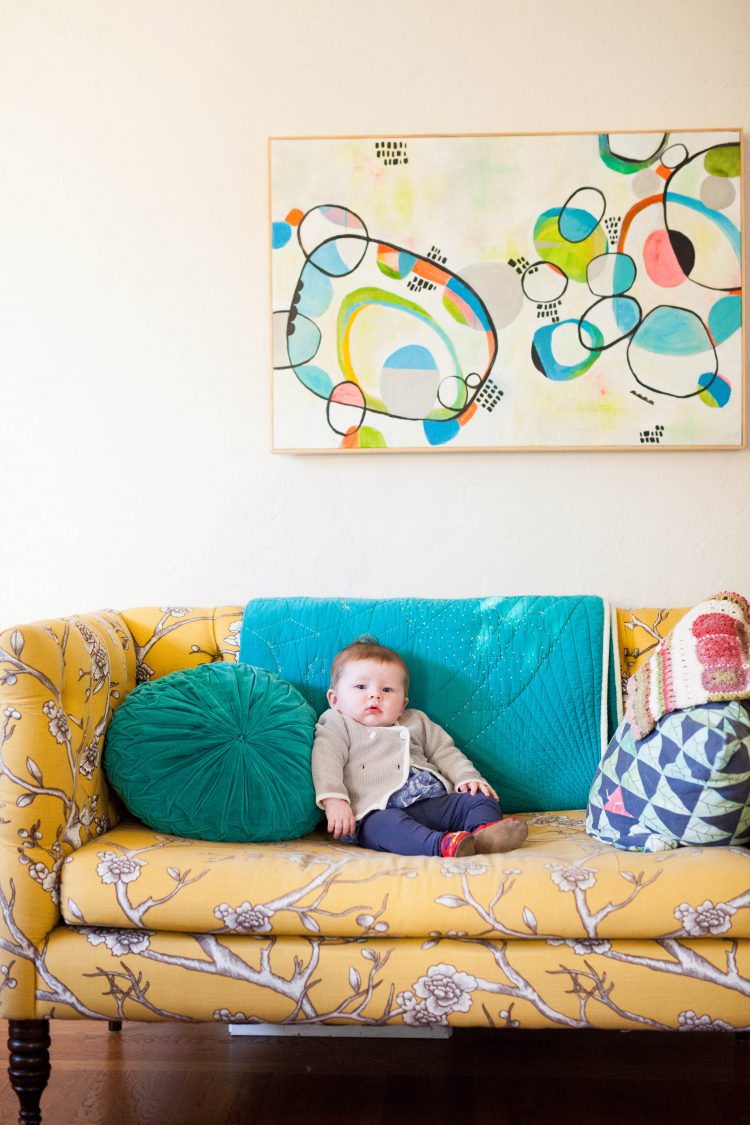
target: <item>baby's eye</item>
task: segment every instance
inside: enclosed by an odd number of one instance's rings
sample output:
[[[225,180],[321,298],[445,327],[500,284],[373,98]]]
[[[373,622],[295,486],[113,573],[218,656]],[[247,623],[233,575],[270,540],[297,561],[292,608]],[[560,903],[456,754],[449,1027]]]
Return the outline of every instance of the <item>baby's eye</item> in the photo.
[[[383,690],[385,692],[393,692],[394,689],[391,687],[384,687]]]
[[[361,690],[365,690],[366,686],[366,685],[362,683],[358,683],[353,685],[355,689]]]

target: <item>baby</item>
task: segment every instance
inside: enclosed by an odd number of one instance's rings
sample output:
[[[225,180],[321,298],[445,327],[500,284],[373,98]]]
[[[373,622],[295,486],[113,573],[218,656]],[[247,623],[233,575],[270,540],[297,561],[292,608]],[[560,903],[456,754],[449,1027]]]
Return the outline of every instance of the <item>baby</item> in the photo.
[[[448,734],[419,710],[407,710],[409,673],[400,655],[369,637],[363,637],[341,650],[333,661],[328,699],[330,707],[318,720],[312,754],[312,769],[317,803],[325,812],[328,830],[335,838],[373,849],[407,855],[468,856],[478,853],[502,852],[517,848],[527,836],[527,826],[521,821],[503,818],[496,792],[457,748]]]

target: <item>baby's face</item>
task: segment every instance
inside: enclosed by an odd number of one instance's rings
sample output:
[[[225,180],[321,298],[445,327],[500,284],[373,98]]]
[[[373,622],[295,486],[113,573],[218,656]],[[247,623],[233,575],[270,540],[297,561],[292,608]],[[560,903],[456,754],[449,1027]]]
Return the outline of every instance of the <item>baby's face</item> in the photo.
[[[408,702],[405,692],[403,671],[400,666],[364,659],[346,663],[335,688],[331,688],[327,694],[329,705],[343,714],[368,727],[391,726],[398,721]]]

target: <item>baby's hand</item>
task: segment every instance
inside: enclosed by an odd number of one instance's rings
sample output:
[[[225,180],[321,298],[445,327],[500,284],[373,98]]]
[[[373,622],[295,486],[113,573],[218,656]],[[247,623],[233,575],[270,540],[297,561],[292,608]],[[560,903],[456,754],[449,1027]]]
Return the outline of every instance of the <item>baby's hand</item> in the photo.
[[[350,803],[344,799],[331,797],[322,801],[325,814],[327,818],[327,829],[336,840],[341,837],[354,835],[356,828],[356,823]]]
[[[468,792],[474,795],[479,791],[485,795],[493,798],[499,800],[498,794],[486,781],[482,780],[479,781],[473,780],[462,784],[457,787],[457,792]]]

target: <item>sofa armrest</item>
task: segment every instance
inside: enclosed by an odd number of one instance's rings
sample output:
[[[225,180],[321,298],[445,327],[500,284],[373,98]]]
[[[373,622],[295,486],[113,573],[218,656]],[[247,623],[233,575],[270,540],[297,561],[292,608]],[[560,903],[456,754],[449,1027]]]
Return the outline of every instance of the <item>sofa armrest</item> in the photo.
[[[135,651],[132,637],[119,614],[105,612],[15,627],[0,634],[0,1015],[9,1018],[34,1018],[34,956],[58,921],[60,870],[68,854],[109,828],[117,819],[101,766],[102,741],[113,710],[135,685]]]

